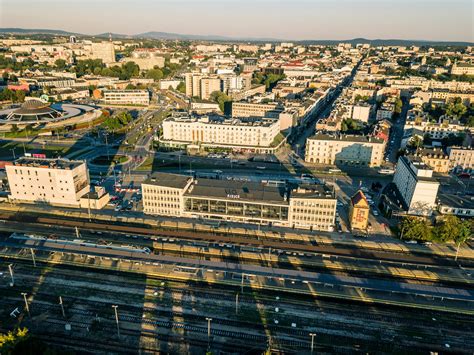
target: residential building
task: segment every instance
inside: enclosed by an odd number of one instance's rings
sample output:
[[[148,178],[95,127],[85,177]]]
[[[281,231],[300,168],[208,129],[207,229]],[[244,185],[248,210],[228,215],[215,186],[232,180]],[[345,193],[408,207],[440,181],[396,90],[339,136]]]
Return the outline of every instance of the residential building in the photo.
[[[91,52],[89,56],[92,59],[100,59],[106,64],[114,63],[115,61],[115,53],[114,44],[111,42],[107,42],[103,41],[105,42],[96,43],[92,43],[90,49],[91,47]]]
[[[218,78],[202,78],[200,81],[200,87],[201,85],[200,94],[200,98],[204,100],[209,100],[213,92],[222,90],[221,89],[221,80]]]
[[[450,168],[458,171],[462,170],[465,171],[470,172],[474,171],[474,149],[465,147],[450,147],[447,149],[449,157]]]
[[[468,63],[458,63],[456,62],[452,65],[451,70],[451,74],[456,75],[474,75],[474,64]]]
[[[368,136],[344,135],[333,135],[318,133],[316,135],[307,139],[306,144],[305,162],[314,163],[336,165],[344,165],[361,166],[376,167],[380,166],[383,160],[383,154],[385,147],[385,141],[379,138]]]
[[[397,188],[406,205],[408,214],[430,216],[436,207],[436,199],[439,187],[439,183],[432,176],[434,170],[429,167],[418,157],[407,157],[403,156],[398,159],[396,170],[393,181]]]
[[[414,155],[421,158],[422,162],[423,162],[431,168],[432,168],[434,172],[443,173],[447,173],[450,169],[450,164],[449,155],[445,154],[443,150],[439,148],[422,148],[418,149]]]
[[[287,186],[272,186],[262,183],[204,179],[197,179],[192,177],[165,173],[155,173],[142,184],[142,189],[144,208],[146,214],[231,221],[284,226],[299,228],[329,231],[333,229],[336,210],[336,198],[333,190],[324,185],[305,185],[290,191]]]
[[[64,159],[54,159],[21,157],[5,167],[10,189],[9,199],[15,202],[34,203],[42,203],[65,206],[79,207],[81,197],[90,191],[87,168],[85,161],[72,161]]]
[[[232,117],[265,117],[276,116],[283,111],[283,107],[276,103],[270,103],[262,104],[264,103],[242,102],[232,102]]]
[[[146,90],[107,90],[103,92],[104,103],[108,104],[121,105],[143,105],[148,106],[150,103],[150,93]]]
[[[366,231],[368,227],[370,207],[366,197],[363,192],[359,190],[352,196],[350,200],[349,211],[349,222],[352,230],[357,230]]]
[[[269,147],[280,132],[280,124],[278,119],[264,118],[226,118],[222,116],[214,115],[205,116],[191,115],[184,113],[177,113],[163,120],[163,141],[173,142],[178,144],[189,143],[201,144],[204,143],[220,146],[261,147]]]

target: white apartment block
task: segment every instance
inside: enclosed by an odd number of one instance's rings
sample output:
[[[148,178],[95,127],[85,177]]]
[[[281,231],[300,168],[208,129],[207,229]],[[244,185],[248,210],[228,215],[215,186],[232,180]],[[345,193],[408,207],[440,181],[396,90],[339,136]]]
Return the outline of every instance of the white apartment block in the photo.
[[[142,183],[142,190],[144,209],[144,213],[152,215],[209,219],[283,226],[305,229],[332,231],[334,227],[337,201],[333,190],[324,185],[305,185],[291,191],[285,186],[267,186],[254,182],[242,182],[222,180],[198,179],[182,175],[163,173],[155,173],[149,179]]]
[[[221,89],[221,80],[218,78],[202,78],[200,82],[201,89],[200,90],[201,95],[201,99],[205,100],[209,100],[213,92],[222,90]]]
[[[412,157],[412,161],[408,157],[401,156],[398,161],[393,181],[401,195],[408,209],[408,214],[430,216],[436,208],[436,199],[439,187],[439,183],[432,177],[433,170],[423,163],[420,158]]]
[[[244,102],[232,102],[232,117],[268,117],[272,115],[278,116],[278,113],[282,112],[284,108],[276,103],[272,103],[264,104],[260,103]]]
[[[89,57],[92,59],[100,59],[106,64],[114,63],[115,61],[115,51],[114,44],[111,42],[107,42],[103,41],[105,42],[96,43],[92,43],[90,47],[90,51]]]
[[[449,157],[449,161],[451,169],[469,171],[471,172],[474,171],[474,149],[470,148],[460,147],[449,147],[447,150]]]
[[[148,106],[150,103],[150,93],[146,90],[107,90],[103,92],[104,101],[106,104],[125,105],[143,105]]]
[[[278,119],[248,119],[226,118],[219,116],[200,116],[184,114],[180,116],[176,115],[168,118],[163,121],[163,133],[162,140],[176,143],[213,144],[219,146],[263,147],[269,147],[280,131],[280,124]]]
[[[90,191],[87,168],[85,162],[81,161],[71,161],[63,159],[50,159],[22,157],[5,167],[10,189],[9,199],[15,202],[36,203],[76,207],[80,207],[80,198]]]
[[[376,167],[380,166],[383,160],[383,155],[385,147],[385,143],[382,139],[368,136],[338,135],[321,134],[319,133],[314,136],[307,139],[306,144],[305,161],[311,163],[337,165],[366,166],[371,167]]]

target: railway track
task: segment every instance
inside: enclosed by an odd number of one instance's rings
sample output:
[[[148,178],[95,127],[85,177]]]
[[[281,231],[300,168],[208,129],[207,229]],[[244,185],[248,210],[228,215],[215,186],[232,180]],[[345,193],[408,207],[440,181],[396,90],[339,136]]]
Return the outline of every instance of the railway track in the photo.
[[[459,267],[458,263],[452,259],[435,255],[425,255],[421,253],[406,253],[390,251],[360,249],[355,247],[341,246],[336,246],[298,240],[285,241],[282,237],[279,242],[271,238],[257,238],[250,236],[205,233],[179,230],[170,230],[159,228],[131,226],[118,223],[110,224],[77,220],[35,216],[0,214],[0,220],[6,220],[34,226],[70,228],[72,232],[76,229],[104,233],[132,234],[143,236],[153,236],[192,241],[211,242],[219,244],[230,244],[244,246],[250,246],[263,249],[286,250],[297,252],[306,252],[352,257],[362,259],[401,262],[409,262],[413,264]],[[461,260],[464,267],[474,267],[474,260]]]

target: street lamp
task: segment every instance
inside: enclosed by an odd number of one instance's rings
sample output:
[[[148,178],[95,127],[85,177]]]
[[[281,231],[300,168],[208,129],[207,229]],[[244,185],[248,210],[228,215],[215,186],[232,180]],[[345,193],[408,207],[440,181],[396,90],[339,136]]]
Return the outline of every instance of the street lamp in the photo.
[[[206,317],[206,319],[208,322],[208,338],[210,338],[211,332],[211,324],[212,318]]]
[[[14,286],[14,279],[12,267],[13,264],[9,264],[8,266],[10,275],[11,277],[11,284],[9,285]]]
[[[23,296],[25,304],[25,307],[30,318],[31,318],[31,316],[28,303],[26,296],[27,296],[27,293],[24,293],[24,292],[20,294]]]
[[[119,320],[118,318],[118,310],[117,312],[118,305],[112,305],[112,308],[114,308],[115,313],[115,317],[117,328],[117,332],[119,338],[120,336]]]
[[[316,335],[316,333],[312,333],[308,334],[311,336],[311,353],[313,352],[314,348],[314,338]]]

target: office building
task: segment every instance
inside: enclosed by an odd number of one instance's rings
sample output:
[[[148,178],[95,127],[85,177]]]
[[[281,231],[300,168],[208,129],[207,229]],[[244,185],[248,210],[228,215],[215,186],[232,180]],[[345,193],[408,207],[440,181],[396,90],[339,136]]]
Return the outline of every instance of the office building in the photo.
[[[262,183],[204,179],[197,179],[187,176],[164,173],[155,173],[149,179],[142,183],[142,190],[145,214],[209,219],[284,226],[299,228],[329,231],[333,229],[336,209],[336,200],[334,191],[324,185],[302,186],[296,189],[291,190],[284,186],[270,186]]]
[[[148,106],[150,103],[150,93],[146,90],[107,90],[103,92],[104,103],[108,104],[117,105],[143,105]]]
[[[42,203],[65,206],[79,207],[81,197],[90,191],[86,163],[82,161],[72,161],[64,159],[54,159],[22,157],[16,160],[11,164],[5,167],[10,189],[9,199],[15,202],[34,203]]]
[[[335,165],[365,166],[372,167],[376,167],[380,166],[383,160],[383,154],[385,147],[385,141],[379,138],[368,136],[344,135],[333,135],[318,133],[316,135],[307,139],[306,146],[305,161],[311,163]]]
[[[436,208],[436,199],[439,187],[439,183],[432,177],[433,170],[428,166],[418,157],[407,157],[403,156],[398,159],[396,170],[393,181],[402,198],[405,203],[408,214],[430,216]]]

